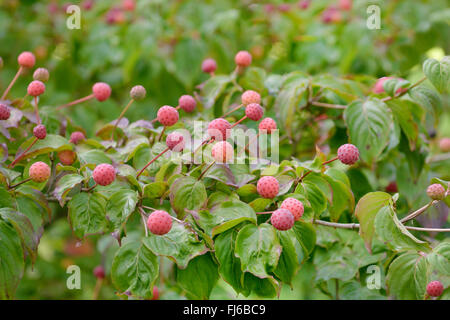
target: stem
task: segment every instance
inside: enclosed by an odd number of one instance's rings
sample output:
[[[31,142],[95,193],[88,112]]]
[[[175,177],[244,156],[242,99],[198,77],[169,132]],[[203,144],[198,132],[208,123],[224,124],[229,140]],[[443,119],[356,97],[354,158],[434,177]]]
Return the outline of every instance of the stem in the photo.
[[[256,212],[256,214],[270,214],[274,212],[272,211],[268,211],[264,212]]]
[[[114,138],[114,134],[116,129],[118,125],[118,124],[123,117],[126,112],[132,104],[134,101],[134,99],[131,99],[122,111],[115,123],[113,128],[112,133],[111,140],[115,139]]]
[[[136,177],[136,179],[138,179],[140,175],[144,172],[145,169],[157,159],[161,156],[170,149],[168,147],[160,153],[147,164],[144,168],[140,170]]]
[[[231,128],[232,128],[239,124],[246,119],[247,119],[247,116],[245,116],[243,117],[232,125],[231,124]]]
[[[1,98],[1,100],[5,100],[9,92],[15,83],[22,72],[23,68],[20,66],[17,72],[8,86],[3,94]]]
[[[9,164],[8,168],[13,168],[25,155],[38,140],[39,139],[35,137],[33,141],[32,142],[22,154],[12,162]]]
[[[13,189],[19,186],[24,183],[31,181],[31,178],[28,178],[16,184],[9,186],[8,185],[8,189]]]
[[[338,157],[334,157],[336,158],[333,158],[322,163],[322,165],[325,165],[334,161],[338,160]]]
[[[87,96],[71,102],[64,105],[62,105],[56,108],[56,110],[61,110],[61,109],[75,105],[89,100],[95,97],[93,96],[95,95],[91,94]]]
[[[386,97],[380,100],[384,102],[389,101],[395,98],[401,97],[402,96],[408,92],[412,89],[417,86],[423,82],[428,78],[426,76],[424,77],[409,87],[405,90],[400,92],[399,94],[392,96]]]
[[[97,278],[96,284],[94,290],[93,296],[93,300],[97,300],[100,292],[101,286],[102,288],[103,279],[101,278]]]
[[[197,180],[199,181],[212,166],[213,165],[214,165],[216,161],[214,161],[216,160],[212,161],[210,165],[208,165],[208,166],[200,175]]]
[[[315,220],[314,223],[317,224],[336,228],[351,229],[359,229],[360,227],[361,226],[357,223],[336,223],[320,220]],[[450,232],[450,228],[425,228],[419,227],[405,226],[406,229],[411,230],[419,231],[436,232]]]
[[[204,145],[211,143],[214,141],[214,138],[210,138],[210,139],[203,141],[199,147],[197,147],[197,148],[194,152],[193,154],[195,155]]]
[[[312,105],[320,107],[330,108],[335,109],[345,109],[346,107],[345,105],[331,104],[319,102],[314,101],[310,103]]]
[[[98,184],[96,182],[94,185],[88,188],[83,188],[82,191],[87,192],[89,192],[93,190]]]
[[[36,95],[34,98],[35,106],[34,106],[36,118],[37,124],[41,124],[41,120],[39,115],[38,106],[38,99]]]
[[[415,218],[427,210],[429,207],[438,202],[439,201],[435,200],[430,202],[424,206],[400,220],[401,223],[404,223]]]
[[[148,237],[148,231],[147,224],[145,218],[145,211],[140,207],[139,206],[139,211],[144,225],[145,235],[145,237]]]
[[[242,107],[244,105],[242,104],[239,105],[231,110],[222,115],[222,118],[224,118],[230,114],[236,111]]]
[[[303,181],[303,179],[313,171],[309,170],[304,173],[303,174],[298,180],[297,178],[296,184],[297,184],[302,181]],[[322,165],[325,165],[334,161],[338,159],[338,157],[334,157],[336,158],[333,158],[329,160],[323,162]]]
[[[340,300],[339,297],[339,281],[336,277],[335,282],[335,298],[336,300]]]
[[[166,126],[164,126],[159,136],[158,137],[157,141],[160,141],[166,129]]]

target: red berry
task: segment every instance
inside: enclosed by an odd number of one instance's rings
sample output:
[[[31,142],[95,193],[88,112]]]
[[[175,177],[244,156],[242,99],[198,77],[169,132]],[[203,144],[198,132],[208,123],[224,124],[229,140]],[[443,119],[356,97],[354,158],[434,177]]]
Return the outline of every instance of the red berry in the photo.
[[[82,7],[84,10],[88,10],[92,9],[92,8],[94,4],[94,0],[85,0],[84,2],[83,0]]]
[[[74,144],[78,144],[80,141],[85,140],[85,135],[83,133],[79,131],[76,131],[72,133],[70,137],[70,142]]]
[[[450,152],[450,138],[449,138],[445,137],[447,138],[442,138],[439,143],[439,146],[442,152]]]
[[[339,2],[339,6],[341,10],[343,10],[347,11],[352,9],[352,0],[340,0]]]
[[[183,135],[177,132],[173,132],[169,134],[168,134],[166,138],[166,144],[169,149],[173,151],[180,152],[184,149],[185,144]]]
[[[159,300],[159,292],[158,287],[154,286],[153,289],[152,300]]]
[[[342,18],[341,13],[336,7],[327,7],[322,13],[321,19],[323,23],[327,24],[335,22],[340,22]]]
[[[389,77],[381,77],[383,78],[379,78],[375,84],[372,90],[373,93],[378,94],[384,93],[385,91],[383,86],[385,81],[392,79],[403,80],[405,80],[401,78]],[[397,94],[407,90],[406,88],[398,88],[396,91]]]
[[[93,273],[96,278],[100,278],[101,279],[105,278],[105,271],[103,267],[102,266],[98,266],[94,268]]]
[[[276,197],[279,191],[279,184],[277,179],[271,176],[264,176],[259,179],[257,183],[257,192],[264,198],[272,198]]]
[[[310,4],[310,0],[303,0],[299,1],[298,5],[300,9],[306,9],[308,8]]]
[[[290,211],[293,214],[295,221],[299,220],[302,216],[304,212],[304,207],[302,202],[294,198],[286,198],[282,203],[280,207],[282,209],[286,209]]]
[[[231,144],[226,141],[218,141],[213,147],[211,151],[211,154],[214,159],[217,163],[227,163],[233,159],[234,154],[234,150]]]
[[[178,106],[179,104],[180,108],[189,113],[193,111],[195,109],[196,105],[196,101],[192,96],[188,95],[184,95],[180,97],[178,101]]]
[[[253,103],[246,106],[245,113],[248,118],[254,121],[257,121],[261,119],[263,115],[264,112],[262,107],[258,104],[257,103]]]
[[[101,82],[97,82],[99,83],[95,83],[92,88],[93,93],[96,99],[101,102],[106,100],[110,97],[111,93],[111,89],[109,85],[105,83]]]
[[[216,68],[217,70],[217,65],[215,60],[211,58],[207,58],[209,59],[205,59],[202,63],[202,65],[201,67],[203,72],[206,73],[210,73],[215,72]]]
[[[247,90],[242,94],[241,99],[243,105],[246,106],[253,103],[260,104],[261,102],[261,98],[260,94],[255,91],[251,90]]]
[[[46,134],[47,134],[45,125],[40,124],[42,125],[39,125],[35,126],[33,130],[33,134],[36,138],[41,139],[41,140],[46,138]]]
[[[436,200],[443,200],[445,197],[445,188],[440,184],[436,183],[431,185],[427,188],[427,194],[431,199]]]
[[[271,222],[273,226],[277,229],[282,231],[291,229],[295,222],[293,214],[288,210],[286,209],[278,209],[273,212],[271,218]]]
[[[160,123],[164,126],[171,126],[177,123],[179,119],[179,115],[178,111],[174,108],[166,105],[160,108],[157,113],[157,118]]]
[[[225,140],[229,137],[231,129],[231,124],[226,120],[222,118],[218,118],[210,122],[208,126],[208,134],[217,141],[221,141]]]
[[[36,80],[40,81],[45,82],[49,80],[49,73],[47,69],[45,68],[37,68],[33,74],[33,79]]]
[[[264,118],[259,124],[259,130],[261,131],[265,131],[269,134],[278,128],[277,127],[276,122],[271,118]]]
[[[29,175],[31,179],[35,182],[43,182],[47,180],[50,176],[51,172],[50,167],[45,163],[40,161],[32,164],[29,169]]]
[[[143,86],[139,85],[137,85],[132,88],[130,92],[130,97],[134,100],[138,101],[144,99],[146,95],[146,90]]]
[[[247,51],[239,51],[235,56],[235,62],[237,66],[242,67],[246,67],[250,65],[252,61],[252,57],[250,53]]]
[[[442,295],[444,289],[442,283],[439,281],[433,281],[429,283],[428,284],[426,288],[427,292],[427,293],[429,296],[434,297],[438,297]]]
[[[391,182],[386,186],[385,191],[391,193],[397,193],[398,191],[398,187],[396,182],[394,181]]]
[[[18,57],[18,64],[22,67],[27,68],[31,68],[34,66],[35,62],[35,57],[33,53],[25,51],[26,52],[22,52]]]
[[[129,11],[134,11],[135,9],[136,4],[134,0],[123,0],[122,2],[122,6],[124,10]]]
[[[166,234],[171,230],[172,226],[172,217],[166,211],[160,210],[156,210],[149,215],[147,222],[147,226],[150,231],[154,234],[158,235],[162,235]]]
[[[359,152],[357,147],[351,144],[344,144],[338,148],[337,155],[339,160],[343,163],[349,165],[351,165],[357,162],[359,158]]]
[[[7,120],[9,119],[11,114],[8,106],[0,103],[0,120]]]
[[[34,80],[29,84],[27,89],[28,95],[32,96],[34,97],[39,96],[45,92],[45,84],[42,82],[38,80]]]
[[[106,186],[114,182],[116,174],[115,169],[112,165],[108,164],[98,164],[94,170],[92,175],[94,180],[97,184],[102,186]]]
[[[60,160],[63,165],[69,166],[73,164],[76,158],[76,154],[74,151],[70,150],[64,150],[57,153]]]

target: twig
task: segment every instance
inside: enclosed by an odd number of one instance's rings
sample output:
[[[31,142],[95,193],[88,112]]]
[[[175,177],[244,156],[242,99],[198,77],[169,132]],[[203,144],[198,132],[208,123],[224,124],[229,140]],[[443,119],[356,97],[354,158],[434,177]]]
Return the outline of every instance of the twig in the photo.
[[[201,179],[205,174],[212,166],[213,165],[214,165],[216,161],[214,161],[216,160],[212,161],[210,165],[208,165],[208,166],[200,175],[197,180],[201,180]]]
[[[17,72],[12,80],[6,89],[1,98],[1,100],[5,100],[9,92],[14,84],[17,80],[21,73],[22,73],[23,67],[19,67],[18,71]]]
[[[312,105],[320,107],[330,108],[335,109],[345,109],[346,107],[345,105],[333,104],[324,103],[320,102],[312,101],[311,104]]]
[[[404,223],[415,218],[427,210],[429,207],[438,202],[439,201],[435,200],[430,202],[429,203],[415,211],[407,216],[400,220],[400,222]]]
[[[138,179],[140,175],[144,172],[144,170],[156,160],[166,152],[170,149],[168,147],[165,149],[154,158],[145,166],[144,167],[144,168],[140,170],[136,177],[136,179]]]
[[[15,188],[20,185],[27,182],[33,180],[30,178],[28,178],[16,184],[8,186],[8,189],[12,189]]]
[[[26,154],[31,148],[38,140],[39,139],[35,137],[33,141],[32,142],[23,153],[12,162],[8,165],[8,168],[13,168]]]
[[[93,98],[94,98],[94,94],[92,94],[85,97],[78,99],[66,104],[60,106],[55,109],[57,110],[61,110],[61,109],[75,105],[89,100]]]

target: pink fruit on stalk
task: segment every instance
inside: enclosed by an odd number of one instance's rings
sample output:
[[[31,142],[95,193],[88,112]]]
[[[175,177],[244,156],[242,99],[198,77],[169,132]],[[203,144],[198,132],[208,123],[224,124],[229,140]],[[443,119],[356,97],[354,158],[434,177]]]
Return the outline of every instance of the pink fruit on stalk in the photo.
[[[438,297],[442,295],[444,289],[442,283],[439,281],[433,281],[429,283],[428,284],[426,288],[427,294],[432,297]]]
[[[259,179],[257,183],[257,190],[258,194],[262,196],[264,198],[272,199],[272,198],[276,197],[279,191],[279,183],[277,179],[271,176],[264,176]]]
[[[81,141],[86,139],[85,135],[80,131],[76,131],[71,134],[69,142],[74,143],[72,144],[77,144]]]
[[[302,202],[294,198],[290,197],[291,198],[286,198],[282,203],[280,207],[282,209],[286,209],[290,211],[293,214],[295,221],[299,220],[302,216],[304,212],[304,207]]]
[[[49,73],[47,69],[45,68],[37,68],[33,74],[33,79],[36,80],[44,82],[47,82],[49,79]]]
[[[264,118],[259,124],[258,129],[259,127],[259,131],[265,132],[269,134],[278,128],[277,127],[276,122],[271,118]]]
[[[261,97],[259,93],[255,91],[251,90],[247,90],[242,94],[241,99],[243,105],[246,106],[253,103],[260,104],[261,102]]]
[[[240,51],[236,54],[235,58],[235,62],[237,66],[242,67],[247,67],[251,64],[252,60],[252,56],[251,55],[248,51]]]
[[[51,172],[50,167],[45,163],[40,161],[32,164],[29,169],[29,175],[32,180],[39,183],[46,181],[50,176]]]
[[[221,141],[225,140],[229,137],[231,128],[231,124],[226,120],[222,118],[217,118],[209,123],[207,131],[211,138],[215,139],[217,141]]]
[[[328,7],[322,12],[321,19],[323,23],[327,24],[340,22],[342,20],[342,16],[340,11],[335,7]]]
[[[45,84],[42,82],[38,80],[33,80],[28,86],[27,91],[28,95],[35,97],[42,95],[45,91]]]
[[[445,189],[441,184],[437,183],[433,184],[431,184],[427,189],[427,194],[431,199],[436,200],[442,200],[445,198],[445,194],[446,190]]]
[[[105,271],[103,267],[102,266],[98,266],[94,268],[93,273],[95,277],[101,279],[105,278]]]
[[[178,103],[179,107],[184,110],[184,111],[189,113],[194,111],[194,110],[196,106],[196,101],[192,96],[188,95],[184,95],[179,98]]]
[[[218,141],[213,147],[211,151],[211,154],[214,159],[217,163],[227,163],[233,159],[234,154],[234,150],[231,144],[226,141]]]
[[[174,108],[166,105],[160,108],[157,113],[157,118],[160,123],[164,126],[171,126],[177,123],[179,119],[179,115],[178,111]]]
[[[173,132],[169,134],[168,134],[166,138],[166,144],[169,149],[176,152],[181,152],[184,148],[185,144],[183,135],[177,132]]]
[[[211,58],[207,58],[209,59],[205,59],[202,63],[202,65],[201,67],[203,72],[206,73],[210,73],[208,74],[215,72],[215,71],[217,68],[217,64],[215,60]]]
[[[271,218],[271,222],[274,227],[278,230],[283,231],[291,229],[295,222],[293,214],[288,210],[286,209],[278,209],[273,212]]]
[[[385,81],[392,79],[396,79],[400,81],[405,79],[400,78],[390,77],[381,77],[383,78],[379,78],[375,84],[372,90],[373,93],[378,94],[384,93],[385,91],[383,86]],[[397,95],[398,94],[407,90],[406,88],[398,88],[396,91]]]
[[[21,67],[26,68],[31,68],[34,66],[35,62],[35,57],[33,53],[25,51],[26,52],[22,52],[18,57],[18,63]]]
[[[8,120],[10,117],[11,113],[8,106],[0,103],[0,120]]]
[[[46,138],[46,133],[47,135],[46,128],[44,125],[40,124],[40,125],[35,126],[33,130],[33,135],[37,138],[41,140]]]
[[[443,152],[450,152],[450,138],[449,138],[445,137],[447,138],[442,138],[439,143],[440,150]]]
[[[338,148],[337,155],[339,160],[343,163],[349,165],[351,165],[357,162],[359,158],[359,151],[357,147],[351,144],[344,144]]]
[[[162,235],[166,234],[171,231],[172,225],[172,218],[166,211],[160,210],[156,210],[149,215],[147,222],[147,226],[150,232],[156,235]]]
[[[138,101],[144,99],[146,95],[146,89],[141,85],[137,85],[133,87],[132,88],[130,91],[130,96],[132,100]]]
[[[101,164],[97,165],[93,172],[92,176],[94,180],[98,185],[105,186],[109,185],[113,182],[114,182],[116,175],[115,169],[112,165],[103,163],[105,164]]]
[[[103,82],[97,82],[99,83],[95,83],[92,88],[93,94],[96,99],[101,102],[106,100],[110,97],[111,93],[111,87],[107,84]]]
[[[341,10],[348,11],[352,9],[352,4],[353,6],[352,0],[339,0],[339,7]]]
[[[262,107],[258,104],[256,103],[252,103],[248,105],[247,106],[245,110],[246,117],[254,121],[257,121],[261,119],[263,115],[264,112]]]
[[[69,166],[73,164],[76,158],[76,154],[74,151],[70,150],[64,150],[57,153],[58,157],[63,165],[68,166]]]

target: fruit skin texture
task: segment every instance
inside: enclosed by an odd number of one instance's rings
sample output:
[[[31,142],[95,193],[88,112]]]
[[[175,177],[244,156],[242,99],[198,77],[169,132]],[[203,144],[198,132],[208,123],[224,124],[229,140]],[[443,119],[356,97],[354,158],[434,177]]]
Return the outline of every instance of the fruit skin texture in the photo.
[[[100,278],[101,279],[105,278],[105,271],[103,267],[102,266],[98,266],[94,268],[93,273],[96,278]]]
[[[246,106],[253,103],[260,104],[261,102],[261,97],[259,93],[255,91],[251,90],[247,90],[242,94],[241,99],[243,105]]]
[[[205,59],[202,63],[202,65],[201,67],[203,72],[206,73],[214,73],[217,68],[217,64],[215,60],[211,58],[207,58],[209,59]]]
[[[295,220],[294,221],[294,216],[289,210],[285,209],[278,209],[273,212],[271,218],[271,222],[274,227],[278,230],[282,231],[291,229],[294,224]]]
[[[164,126],[171,126],[177,123],[179,119],[179,115],[178,111],[174,108],[166,105],[160,108],[157,113],[157,118],[160,123]]]
[[[397,193],[398,191],[398,187],[396,182],[394,181],[391,182],[386,186],[385,191],[391,193]]]
[[[45,84],[42,82],[38,80],[33,80],[28,86],[27,91],[28,95],[32,96],[34,97],[39,96],[45,92]]]
[[[18,57],[18,64],[22,67],[27,68],[31,68],[34,66],[35,62],[35,57],[33,53],[25,51],[26,52],[22,52]]]
[[[231,144],[226,141],[220,141],[214,145],[211,151],[211,154],[214,159],[217,163],[226,163],[230,162],[233,158],[234,154],[234,150]]]
[[[257,121],[261,119],[263,115],[264,112],[262,108],[259,104],[255,103],[253,103],[246,106],[245,113],[248,118],[254,121]]]
[[[277,179],[271,176],[264,176],[259,179],[257,183],[257,192],[264,198],[268,198],[270,199],[276,197],[279,191],[279,184]]]
[[[37,68],[33,74],[33,79],[36,80],[40,81],[45,82],[49,80],[49,73],[47,69],[45,68]]]
[[[280,207],[280,209],[286,209],[290,211],[294,217],[295,221],[298,221],[302,216],[304,212],[304,207],[302,202],[294,198],[286,198],[282,203]]]
[[[438,183],[434,184],[433,184],[428,187],[426,192],[429,197],[434,200],[443,200],[445,196],[445,188],[440,184],[436,184]]]
[[[209,123],[207,131],[209,135],[217,141],[221,141],[225,140],[229,137],[231,129],[231,124],[226,120],[222,118],[217,118]]]
[[[41,139],[45,139],[47,133],[46,132],[46,127],[43,125],[38,125],[34,127],[33,131],[33,135],[37,138],[43,140]]]
[[[426,288],[427,294],[432,297],[438,297],[442,295],[444,289],[442,283],[439,281],[433,281],[429,283],[428,284]]]
[[[80,131],[76,131],[72,133],[70,137],[70,141],[68,141],[74,144],[78,144],[81,141],[85,139],[85,135],[81,132]]]
[[[152,300],[159,300],[159,292],[158,287],[155,286],[153,287]]]
[[[235,56],[235,62],[237,66],[242,67],[246,67],[250,65],[252,61],[252,57],[250,53],[247,51],[239,51]]]
[[[147,226],[150,231],[154,234],[158,235],[162,235],[166,234],[171,230],[172,226],[172,217],[166,211],[160,210],[156,210],[149,215],[147,222]]]
[[[392,79],[405,80],[401,78],[389,77],[381,77],[383,78],[379,78],[375,84],[372,90],[372,92],[376,94],[380,94],[385,92],[383,85],[385,81]],[[396,90],[396,92],[397,94],[402,92],[406,90],[406,88],[400,88]]]
[[[74,151],[70,150],[65,150],[58,152],[58,156],[62,164],[68,166],[73,164],[76,158],[76,154]]]
[[[108,164],[98,164],[94,170],[92,175],[94,180],[97,184],[102,186],[106,186],[112,183],[115,179],[116,174],[115,169],[112,165]]]
[[[9,119],[11,114],[9,108],[5,104],[1,104],[0,102],[0,120],[7,120]]]
[[[359,158],[359,151],[357,147],[351,144],[344,144],[338,148],[337,155],[339,160],[343,163],[349,165],[351,165],[357,162]]]
[[[97,100],[101,102],[106,100],[110,97],[111,93],[111,89],[109,85],[103,82],[98,82],[93,85],[92,89],[94,96]]]
[[[450,138],[449,138],[445,137],[447,138],[442,138],[439,143],[440,149],[443,152],[450,152]]]
[[[196,106],[196,101],[192,96],[188,95],[184,95],[179,98],[178,103],[181,109],[182,109],[186,112],[190,113],[190,112],[194,111],[194,110]]]
[[[32,164],[29,169],[29,175],[31,179],[35,182],[43,182],[47,180],[50,176],[51,172],[50,167],[45,163],[40,161]]]
[[[273,132],[272,131],[277,129],[277,126],[275,121],[271,118],[265,118],[260,122],[258,127],[260,131],[265,131],[269,134]]]
[[[180,152],[184,149],[185,144],[183,135],[177,132],[173,132],[169,134],[168,134],[166,138],[166,144],[169,149],[173,151]]]
[[[138,101],[144,99],[146,95],[146,90],[143,86],[139,85],[135,85],[130,91],[130,96],[133,100]]]

